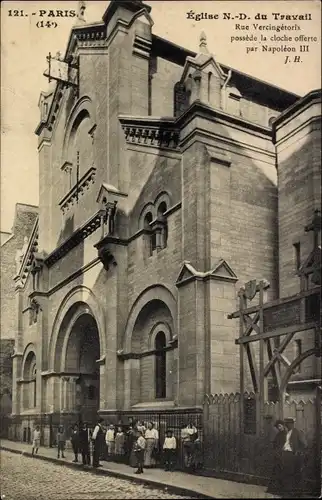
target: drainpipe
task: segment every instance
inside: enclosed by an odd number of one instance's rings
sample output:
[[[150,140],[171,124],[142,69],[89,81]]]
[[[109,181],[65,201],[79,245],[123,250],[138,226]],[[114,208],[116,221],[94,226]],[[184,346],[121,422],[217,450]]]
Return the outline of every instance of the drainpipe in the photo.
[[[231,68],[228,72],[227,78],[223,85],[222,89],[222,93],[223,103],[222,108],[225,112],[226,106],[226,89],[229,82],[232,76],[232,72]]]

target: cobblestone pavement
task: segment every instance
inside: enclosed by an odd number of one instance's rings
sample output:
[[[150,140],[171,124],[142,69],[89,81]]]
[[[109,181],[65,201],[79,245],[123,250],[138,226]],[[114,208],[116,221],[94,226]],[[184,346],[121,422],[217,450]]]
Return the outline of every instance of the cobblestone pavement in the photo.
[[[100,475],[96,475],[85,471],[72,469],[59,465],[1,450],[1,500],[98,500],[121,499],[180,499],[189,498],[168,493],[164,490],[160,490],[122,479]]]

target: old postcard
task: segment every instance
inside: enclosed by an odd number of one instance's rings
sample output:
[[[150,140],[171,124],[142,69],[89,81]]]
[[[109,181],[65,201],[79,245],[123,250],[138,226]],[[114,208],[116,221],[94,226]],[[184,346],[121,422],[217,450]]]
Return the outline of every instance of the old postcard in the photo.
[[[321,492],[321,9],[319,0],[219,1],[92,0],[87,1],[2,1],[1,10],[1,323],[0,406],[2,483],[1,500],[91,500],[123,498],[231,498],[318,497]]]

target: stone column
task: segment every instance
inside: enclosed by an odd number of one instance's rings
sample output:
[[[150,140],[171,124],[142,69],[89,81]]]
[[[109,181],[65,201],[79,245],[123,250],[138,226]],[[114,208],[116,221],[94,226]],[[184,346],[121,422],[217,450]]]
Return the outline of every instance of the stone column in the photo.
[[[76,409],[76,381],[78,378],[78,376],[71,376],[70,378],[69,376],[68,389],[68,410],[75,411]]]
[[[69,377],[62,377],[61,382],[61,411],[67,411],[68,407],[68,387]]]

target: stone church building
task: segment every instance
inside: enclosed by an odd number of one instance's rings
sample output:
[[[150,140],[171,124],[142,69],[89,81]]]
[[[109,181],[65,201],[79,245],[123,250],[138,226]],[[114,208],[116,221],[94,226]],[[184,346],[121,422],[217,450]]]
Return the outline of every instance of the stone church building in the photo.
[[[296,266],[310,255],[312,234],[303,231],[320,205],[320,91],[313,91],[303,98],[223,65],[209,51],[203,34],[196,54],[154,34],[151,7],[139,1],[111,2],[100,23],[76,25],[72,30],[63,59],[75,76],[57,82],[50,92],[41,92],[39,103],[41,118],[36,130],[39,140],[39,214],[30,238],[28,249],[15,280],[17,325],[15,341],[12,421],[23,422],[24,418],[96,419],[98,413],[110,422],[140,414],[201,414],[205,394],[239,390],[239,356],[235,340],[238,336],[238,323],[226,318],[238,306],[237,289],[252,278],[269,280],[268,299],[296,292],[299,285]],[[298,376],[304,382],[319,375],[310,361]]]

